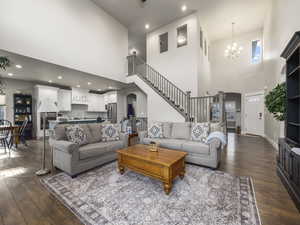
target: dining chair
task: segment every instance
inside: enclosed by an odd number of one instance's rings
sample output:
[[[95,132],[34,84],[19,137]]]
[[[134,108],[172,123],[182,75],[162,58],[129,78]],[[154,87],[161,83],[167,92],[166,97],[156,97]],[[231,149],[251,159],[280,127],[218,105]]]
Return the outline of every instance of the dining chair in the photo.
[[[25,135],[25,130],[28,123],[28,119],[26,118],[23,122],[21,127],[19,131],[19,139],[26,147],[27,145]]]
[[[3,147],[5,151],[5,155],[7,152],[7,147],[9,151],[9,155],[10,155],[10,151],[11,147],[10,147],[8,139],[9,140],[12,136],[12,123],[10,121],[6,120],[0,120],[0,143]]]
[[[13,138],[11,139],[10,146],[14,146],[13,145],[15,141],[16,148],[18,148],[16,140],[16,138],[26,146],[27,146],[25,135],[25,130],[28,123],[28,119],[26,118],[23,122],[21,126],[18,130],[18,131],[13,133]]]

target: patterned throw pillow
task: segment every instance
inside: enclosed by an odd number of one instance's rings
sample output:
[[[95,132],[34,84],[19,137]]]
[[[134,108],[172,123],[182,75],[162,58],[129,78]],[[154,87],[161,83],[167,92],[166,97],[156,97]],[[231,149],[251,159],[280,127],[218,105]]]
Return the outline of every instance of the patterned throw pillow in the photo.
[[[192,123],[191,136],[191,140],[193,141],[197,141],[201,142],[206,143],[208,135],[209,135],[209,123],[194,123],[193,125]]]
[[[116,141],[120,140],[120,136],[119,131],[120,133],[120,128],[118,124],[104,124],[106,125],[102,125],[101,131],[102,135],[102,141],[106,142],[111,141]]]
[[[148,129],[148,137],[151,138],[163,138],[163,124],[158,122],[153,122],[155,123],[152,123],[150,127]]]
[[[82,145],[87,144],[87,136],[84,131],[79,125],[74,125],[76,126],[69,126],[65,128],[65,131],[67,138],[68,141],[75,143],[81,146]]]

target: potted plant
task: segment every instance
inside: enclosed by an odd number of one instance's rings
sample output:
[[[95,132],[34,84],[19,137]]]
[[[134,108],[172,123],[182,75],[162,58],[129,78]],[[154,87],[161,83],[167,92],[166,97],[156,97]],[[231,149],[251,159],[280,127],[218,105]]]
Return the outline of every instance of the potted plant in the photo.
[[[281,121],[284,121],[286,117],[286,84],[284,83],[280,83],[282,84],[279,84],[273,89],[265,96],[265,104],[267,109],[273,116],[276,120],[281,122],[281,132],[280,137],[284,136],[284,123]]]
[[[10,62],[8,58],[3,56],[0,56],[0,69],[6,70],[6,68],[10,66]]]

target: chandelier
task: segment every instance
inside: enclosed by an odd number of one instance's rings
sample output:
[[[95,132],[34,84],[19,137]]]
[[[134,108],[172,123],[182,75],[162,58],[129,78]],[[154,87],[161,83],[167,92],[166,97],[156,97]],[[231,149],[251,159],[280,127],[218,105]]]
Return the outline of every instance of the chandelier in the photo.
[[[225,51],[225,57],[229,58],[230,59],[234,59],[238,57],[239,57],[239,54],[240,56],[242,49],[243,51],[243,47],[242,46],[238,46],[238,45],[234,40],[234,27],[235,23],[232,23],[232,36],[231,45],[228,45]]]

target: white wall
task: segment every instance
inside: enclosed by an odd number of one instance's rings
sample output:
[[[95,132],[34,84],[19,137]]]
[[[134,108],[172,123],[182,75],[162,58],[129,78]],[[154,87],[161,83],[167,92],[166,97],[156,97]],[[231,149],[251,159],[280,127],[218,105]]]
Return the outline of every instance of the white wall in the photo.
[[[265,84],[264,82],[265,80],[264,76],[263,63],[255,64],[251,64],[252,44],[252,40],[263,40],[263,30],[259,29],[251,32],[240,35],[235,38],[235,41],[244,48],[240,56],[233,60],[225,57],[224,52],[228,45],[231,44],[231,39],[225,39],[214,42],[211,45],[210,59],[211,63],[211,70],[210,79],[207,86],[202,88],[207,88],[207,91],[211,94],[215,94],[219,91],[241,93],[242,95],[241,120],[242,132],[244,132],[245,117],[244,116],[244,104],[245,94],[252,93],[264,90]]]
[[[285,75],[281,74],[281,71],[286,61],[280,57],[281,52],[283,51],[288,42],[292,37],[295,32],[300,30],[300,13],[299,15],[300,1],[298,0],[273,0],[272,4],[266,17],[264,28],[264,52],[265,82],[267,87],[267,91],[269,91],[276,86],[276,84],[283,82],[285,79]],[[266,135],[273,143],[277,143],[279,137],[281,132],[282,127],[281,123],[275,121],[271,114],[266,113],[265,126]]]
[[[200,51],[198,51],[199,56],[198,71],[198,96],[203,96],[207,94],[206,91],[206,87],[210,85],[211,79],[211,46],[208,35],[206,31],[207,30],[199,14],[198,16],[199,20],[198,26],[199,40],[199,46],[200,44],[200,27],[203,33],[203,48],[200,47]],[[207,53],[205,56],[205,46],[204,41],[206,41],[207,45]]]
[[[227,39],[218,41],[212,43],[211,48],[211,81],[209,87],[209,91],[215,93],[219,91],[243,93],[256,92],[264,89],[263,63],[255,64],[251,64],[251,55],[252,51],[251,47],[252,43],[251,44],[252,40],[262,40],[262,29],[254,31],[236,37],[236,42],[244,48],[244,49],[239,57],[235,59],[229,59],[224,56],[224,52],[228,45],[231,44],[231,39]]]
[[[154,121],[169,122],[167,121],[174,122],[184,122],[185,118],[171,106],[159,95],[147,84],[136,75],[131,76],[127,77],[127,83],[134,83],[147,94],[147,113],[148,123]]]
[[[127,63],[126,58],[128,51],[128,30],[116,20],[105,12],[90,0],[41,0],[37,1],[33,0],[1,0],[0,19],[0,48],[9,51],[78,70],[124,82],[127,71]]]
[[[184,91],[191,91],[193,96],[198,96],[198,64],[200,63],[199,56],[200,46],[199,37],[198,14],[192,14],[192,15],[185,17],[152,32],[147,35],[147,61],[151,66]],[[178,48],[177,47],[177,28],[187,23],[188,35],[188,45]],[[168,32],[169,39],[168,44],[168,51],[160,54],[159,45],[159,35]]]

